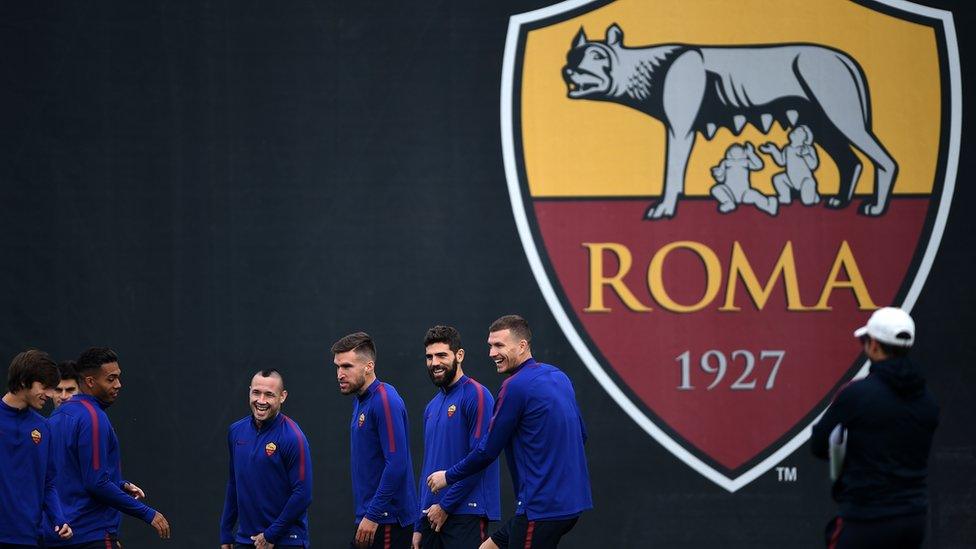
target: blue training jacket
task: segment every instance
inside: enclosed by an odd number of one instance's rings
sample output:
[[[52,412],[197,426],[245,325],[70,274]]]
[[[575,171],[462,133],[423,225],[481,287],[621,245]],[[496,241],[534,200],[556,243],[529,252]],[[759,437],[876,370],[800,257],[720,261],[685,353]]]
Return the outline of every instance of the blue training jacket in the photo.
[[[487,434],[476,449],[445,473],[448,483],[453,484],[485,468],[495,460],[503,449],[509,448],[506,454],[518,498],[516,514],[525,514],[529,520],[560,520],[576,517],[584,510],[593,508],[584,446],[587,436],[575,397],[575,391],[568,377],[557,368],[530,358],[518,367],[512,375],[503,382]]]
[[[468,515],[483,516],[491,520],[500,520],[499,468],[496,459],[482,472],[471,475],[435,495],[430,492],[426,480],[431,473],[448,468],[462,459],[487,435],[494,401],[490,391],[473,379],[464,374],[451,386],[439,391],[427,405],[424,415],[424,460],[419,483],[421,512],[434,504],[439,504],[449,515]],[[418,520],[414,529],[419,531],[422,523]]]
[[[56,466],[54,462],[52,438],[49,428],[44,417],[28,407],[22,410],[11,407],[0,400],[0,468],[3,472],[0,482],[0,544],[36,545],[41,534],[63,524],[64,520],[55,482]],[[53,517],[42,522],[42,510],[44,517]]]
[[[228,432],[229,472],[224,508],[220,525],[220,544],[252,544],[251,536],[264,533],[266,540],[278,546],[307,546],[309,542],[307,509],[312,500],[312,467],[310,449],[304,433],[292,419],[279,412],[275,418],[258,429],[250,415],[232,424]],[[238,527],[236,534],[233,529],[236,523]]]
[[[412,527],[417,519],[418,509],[408,437],[408,417],[403,401],[393,386],[375,379],[365,392],[355,398],[350,429],[351,467],[356,523],[358,524],[364,516],[380,524],[394,524]]]
[[[70,540],[52,540],[49,535],[48,546],[68,545],[103,540],[109,535],[117,535],[123,512],[151,524],[156,511],[124,492],[119,443],[114,430],[104,410],[108,406],[91,395],[77,394],[57,408],[48,420],[55,442],[57,473],[56,481],[65,517],[74,534]]]

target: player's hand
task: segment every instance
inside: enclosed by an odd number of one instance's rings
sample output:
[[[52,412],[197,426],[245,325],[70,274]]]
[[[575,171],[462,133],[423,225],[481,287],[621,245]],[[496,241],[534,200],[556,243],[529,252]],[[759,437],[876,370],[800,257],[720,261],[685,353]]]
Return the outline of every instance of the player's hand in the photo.
[[[443,510],[439,504],[434,504],[429,509],[427,513],[428,520],[431,524],[432,528],[435,532],[439,532],[448,518],[449,517],[448,513]]]
[[[501,549],[494,542],[490,537],[483,542],[479,548],[480,549]]]
[[[263,532],[251,537],[254,542],[256,549],[273,549],[274,544],[267,541],[263,533]]]
[[[66,523],[60,526],[54,526],[54,531],[60,538],[65,540],[69,539],[73,536],[73,532],[69,525]]]
[[[220,549],[234,549],[233,544],[222,544],[220,547]]]
[[[161,540],[162,539],[170,539],[170,526],[166,518],[158,510],[150,524],[157,532]]]
[[[143,499],[147,496],[142,489],[136,485],[130,482],[126,482],[122,487],[125,492],[137,500]]]
[[[442,489],[447,486],[446,471],[443,470],[432,473],[427,479],[427,484],[432,493],[436,494]]]
[[[412,543],[411,549],[421,549],[422,536],[421,532],[413,532]]]
[[[357,530],[355,540],[358,547],[368,547],[372,545],[378,525],[378,523],[374,522],[366,517],[364,517],[361,521]]]
[[[774,150],[777,150],[775,145],[771,142],[767,142],[762,145],[759,148],[760,151],[770,154],[772,154]]]

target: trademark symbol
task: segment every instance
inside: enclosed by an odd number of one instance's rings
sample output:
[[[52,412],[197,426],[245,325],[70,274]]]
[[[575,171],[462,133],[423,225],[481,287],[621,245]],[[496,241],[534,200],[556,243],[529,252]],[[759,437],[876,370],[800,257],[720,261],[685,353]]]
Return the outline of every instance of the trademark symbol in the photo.
[[[779,466],[775,468],[777,476],[779,482],[795,482],[797,479],[797,471],[796,467],[789,467]]]

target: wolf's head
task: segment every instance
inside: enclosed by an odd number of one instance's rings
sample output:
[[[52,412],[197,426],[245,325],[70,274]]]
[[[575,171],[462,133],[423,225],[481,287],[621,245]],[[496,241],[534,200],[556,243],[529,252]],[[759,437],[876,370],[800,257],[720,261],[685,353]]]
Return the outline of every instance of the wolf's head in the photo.
[[[612,73],[614,66],[619,63],[618,51],[622,46],[623,32],[615,23],[607,28],[605,40],[601,42],[588,40],[582,27],[573,40],[571,48],[567,54],[567,64],[562,70],[563,77],[568,87],[568,96],[573,99],[606,97],[612,93],[613,80]]]

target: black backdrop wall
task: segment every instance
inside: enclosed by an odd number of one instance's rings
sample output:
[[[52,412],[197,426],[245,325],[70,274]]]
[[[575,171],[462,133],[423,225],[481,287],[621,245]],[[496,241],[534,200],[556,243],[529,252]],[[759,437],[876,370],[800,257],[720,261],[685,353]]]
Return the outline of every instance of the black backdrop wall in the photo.
[[[247,413],[245,389],[251,372],[271,365],[285,371],[290,395],[285,410],[303,426],[313,450],[316,495],[309,514],[313,541],[317,547],[344,547],[353,532],[347,430],[350,401],[337,392],[328,348],[337,337],[361,328],[379,342],[378,374],[399,388],[411,411],[414,464],[420,465],[420,411],[432,392],[422,361],[422,333],[433,323],[454,323],[466,339],[469,372],[495,390],[501,384],[483,350],[487,324],[502,313],[521,312],[534,325],[536,355],[561,366],[573,380],[591,435],[588,448],[595,504],[565,544],[569,547],[818,547],[823,526],[833,511],[825,467],[803,446],[781,463],[797,469],[797,482],[783,483],[772,470],[736,493],[726,492],[687,467],[644,433],[599,387],[562,335],[531,274],[516,231],[505,185],[498,123],[499,78],[509,16],[543,6],[545,2],[419,3],[234,1],[196,3],[8,3],[0,9],[0,307],[0,357],[32,345],[69,359],[89,345],[112,345],[121,354],[124,393],[109,413],[122,443],[127,477],[140,484],[173,524],[174,540],[164,545],[146,525],[126,518],[122,528],[127,547],[215,547],[226,476],[225,427]],[[973,283],[974,141],[967,136],[972,109],[964,111],[964,136],[956,194],[939,256],[913,313],[919,325],[917,350],[944,411],[931,461],[931,511],[927,547],[961,547],[976,544],[976,460],[973,356],[976,300]],[[954,11],[960,43],[965,93],[971,88],[974,11],[963,3],[925,2]],[[511,489],[503,471],[504,510],[510,513]]]

